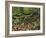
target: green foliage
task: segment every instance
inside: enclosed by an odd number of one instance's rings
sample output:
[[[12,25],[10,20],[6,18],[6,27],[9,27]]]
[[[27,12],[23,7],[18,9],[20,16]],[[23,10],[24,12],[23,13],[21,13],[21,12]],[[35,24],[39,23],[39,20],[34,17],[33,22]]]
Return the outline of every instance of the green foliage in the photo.
[[[28,29],[31,30],[39,30],[40,28],[40,8],[36,8],[24,7],[12,7],[12,20],[13,26],[14,26],[14,25],[19,23],[20,24],[24,23],[25,24],[26,23],[27,24],[30,23],[31,25],[30,29],[29,27]],[[26,26],[28,25],[24,25]],[[27,27],[26,29],[27,31]],[[13,27],[13,28],[14,28],[14,27]]]
[[[24,12],[23,13],[27,15],[31,13],[32,11],[32,9],[28,7],[24,7]]]

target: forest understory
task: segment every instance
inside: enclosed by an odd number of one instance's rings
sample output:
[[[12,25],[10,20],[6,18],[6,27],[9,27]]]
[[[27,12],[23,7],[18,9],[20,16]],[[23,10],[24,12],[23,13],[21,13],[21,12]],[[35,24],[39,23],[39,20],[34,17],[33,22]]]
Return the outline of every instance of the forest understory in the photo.
[[[24,7],[13,7],[12,10],[12,31],[27,31],[36,30],[40,30],[40,8],[36,8]]]

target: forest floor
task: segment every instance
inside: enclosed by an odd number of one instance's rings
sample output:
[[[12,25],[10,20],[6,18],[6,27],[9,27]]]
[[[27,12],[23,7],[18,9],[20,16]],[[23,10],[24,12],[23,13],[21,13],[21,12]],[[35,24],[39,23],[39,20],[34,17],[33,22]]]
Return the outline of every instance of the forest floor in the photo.
[[[20,23],[22,24],[17,24],[12,27],[13,29],[13,31],[20,31],[31,30],[32,25],[30,24],[32,23]]]

